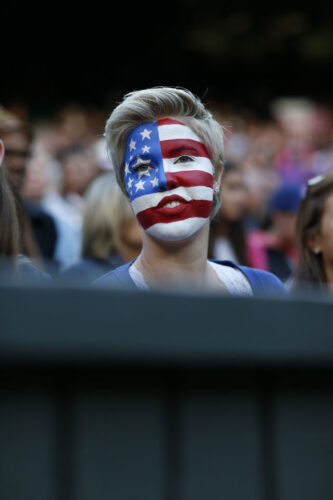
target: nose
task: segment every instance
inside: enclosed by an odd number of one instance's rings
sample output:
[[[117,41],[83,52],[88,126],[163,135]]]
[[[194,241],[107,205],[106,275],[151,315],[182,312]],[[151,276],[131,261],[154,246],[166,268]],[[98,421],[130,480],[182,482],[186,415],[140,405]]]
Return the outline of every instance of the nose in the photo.
[[[172,189],[178,188],[179,184],[178,180],[176,176],[173,176],[168,179],[167,180],[170,191]]]
[[[163,192],[168,191],[168,187],[166,183],[162,183],[164,184],[160,184],[160,191]]]
[[[168,171],[164,168],[159,169],[159,191],[162,192],[172,190],[182,185],[182,179],[181,181],[182,172],[172,172]]]
[[[182,185],[181,174],[182,173],[176,172],[167,172],[165,175],[166,180],[165,185],[165,189],[163,190],[172,190]]]
[[[164,172],[165,171],[162,171],[159,176],[159,191],[162,192],[168,191],[170,189],[168,183],[166,176]]]

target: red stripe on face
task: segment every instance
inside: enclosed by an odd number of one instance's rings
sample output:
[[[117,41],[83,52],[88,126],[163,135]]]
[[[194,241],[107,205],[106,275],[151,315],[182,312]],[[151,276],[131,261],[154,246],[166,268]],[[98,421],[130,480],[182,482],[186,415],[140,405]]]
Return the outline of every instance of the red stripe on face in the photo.
[[[179,186],[187,187],[198,186],[203,186],[213,188],[213,176],[206,172],[198,170],[199,171],[192,171],[188,171],[172,172],[166,172],[165,174],[168,185],[171,190]]]
[[[174,158],[178,156],[185,155],[210,158],[210,157],[204,144],[200,142],[189,139],[175,139],[173,140],[166,140],[160,142],[162,155],[163,158]]]
[[[173,208],[150,208],[138,213],[136,216],[141,225],[145,230],[157,223],[170,223],[195,217],[208,218],[211,212],[213,202],[204,200],[192,200],[192,201],[185,203],[181,210],[177,207]]]
[[[161,119],[157,121],[157,125],[160,126],[165,125],[169,125],[176,124],[186,126],[185,124],[177,120],[169,118],[164,118],[166,119]]]

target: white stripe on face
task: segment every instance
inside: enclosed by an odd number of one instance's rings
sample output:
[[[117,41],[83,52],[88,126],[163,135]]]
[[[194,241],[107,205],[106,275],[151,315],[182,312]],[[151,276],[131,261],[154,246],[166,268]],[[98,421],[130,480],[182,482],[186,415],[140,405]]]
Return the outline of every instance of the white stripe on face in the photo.
[[[205,157],[193,157],[195,161],[190,161],[187,163],[176,162],[177,158],[163,158],[163,165],[165,172],[177,172],[189,170],[190,171],[201,171],[206,172],[213,175],[213,166],[210,159]]]
[[[183,139],[189,139],[197,141],[202,143],[202,141],[188,126],[184,125],[176,124],[170,125],[162,125],[158,126],[158,130],[159,136],[160,141],[168,140]]]
[[[170,241],[177,241],[180,239],[184,239],[184,237],[180,238],[180,235],[186,234],[186,238],[190,237],[200,229],[208,220],[204,218],[193,217],[185,220],[172,222],[167,224],[163,224],[159,223],[152,226],[145,231],[152,236],[161,239],[161,238]],[[186,227],[186,232],[184,231]]]

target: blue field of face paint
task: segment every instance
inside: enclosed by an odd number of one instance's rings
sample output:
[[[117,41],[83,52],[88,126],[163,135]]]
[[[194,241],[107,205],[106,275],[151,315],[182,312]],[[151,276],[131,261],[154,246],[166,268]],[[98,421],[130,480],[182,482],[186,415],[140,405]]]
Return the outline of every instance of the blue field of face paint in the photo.
[[[158,131],[158,126],[157,122],[144,122],[130,132],[127,139],[124,157],[124,178],[127,192],[131,201],[138,197],[157,192],[167,188],[167,183],[163,165],[163,161]]]

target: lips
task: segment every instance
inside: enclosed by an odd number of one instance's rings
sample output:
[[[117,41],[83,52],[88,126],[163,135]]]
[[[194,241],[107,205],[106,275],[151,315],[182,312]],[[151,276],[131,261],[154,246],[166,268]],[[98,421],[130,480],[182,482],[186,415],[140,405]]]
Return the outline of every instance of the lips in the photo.
[[[173,210],[178,209],[188,203],[187,200],[182,197],[178,195],[171,195],[163,198],[159,203],[156,208],[158,209],[169,210]],[[175,206],[166,206],[170,204],[175,204]]]
[[[152,207],[142,211],[137,214],[138,221],[145,230],[156,224],[168,224],[174,222],[182,221],[191,218],[196,218],[207,219],[211,213],[212,207],[212,201],[206,200],[191,200],[185,203],[181,203],[173,208],[163,207],[162,208]]]

